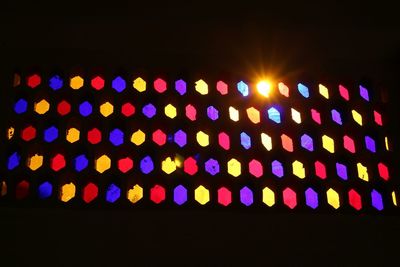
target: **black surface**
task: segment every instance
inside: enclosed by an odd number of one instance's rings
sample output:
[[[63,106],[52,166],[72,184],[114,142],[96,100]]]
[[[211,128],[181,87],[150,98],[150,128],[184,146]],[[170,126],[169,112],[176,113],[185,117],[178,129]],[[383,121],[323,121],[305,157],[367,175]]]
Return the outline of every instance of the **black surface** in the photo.
[[[358,81],[367,79],[383,92],[388,89],[388,106],[391,116],[391,134],[396,147],[396,141],[399,110],[396,104],[398,97],[398,74],[400,70],[400,29],[395,6],[382,2],[353,1],[348,3],[313,1],[307,2],[217,3],[194,1],[167,3],[85,3],[70,1],[63,3],[36,1],[27,3],[3,1],[0,8],[1,95],[8,88],[9,74],[17,68],[58,69],[65,71],[76,68],[93,69],[149,70],[163,74],[190,73],[206,76],[210,73],[214,75],[256,76],[262,70],[280,78],[291,78]],[[348,266],[373,265],[384,266],[397,263],[400,227],[400,218],[395,216],[367,216],[312,214],[265,214],[258,212],[234,211],[168,210],[130,211],[38,208],[0,208],[0,266],[78,266],[123,265],[136,266],[135,259],[139,259],[144,266],[179,263],[183,265],[319,265]],[[393,179],[399,178],[397,169]],[[395,162],[399,160],[397,148]]]

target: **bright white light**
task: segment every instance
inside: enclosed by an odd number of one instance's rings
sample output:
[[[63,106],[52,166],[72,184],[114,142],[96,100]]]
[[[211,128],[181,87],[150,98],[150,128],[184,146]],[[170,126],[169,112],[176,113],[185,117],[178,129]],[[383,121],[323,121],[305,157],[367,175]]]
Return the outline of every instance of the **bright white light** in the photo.
[[[266,97],[268,97],[270,93],[271,89],[271,84],[267,81],[260,81],[257,85],[257,89],[260,94]]]

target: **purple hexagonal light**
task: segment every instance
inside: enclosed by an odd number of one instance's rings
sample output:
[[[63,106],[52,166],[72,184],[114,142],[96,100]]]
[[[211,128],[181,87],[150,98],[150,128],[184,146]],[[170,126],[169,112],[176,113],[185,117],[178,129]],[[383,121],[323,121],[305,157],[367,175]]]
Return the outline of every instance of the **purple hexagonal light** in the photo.
[[[376,152],[376,147],[374,139],[373,139],[369,136],[365,136],[365,142],[366,148],[370,151],[374,153]]]
[[[251,138],[247,133],[243,132],[241,132],[240,137],[240,141],[242,146],[246,149],[252,148],[251,147]]]
[[[178,185],[174,190],[174,194],[173,199],[174,197],[174,202],[179,205],[180,205],[184,204],[187,200],[187,190],[184,186],[180,185]]]
[[[271,165],[272,165],[272,173],[276,176],[280,178],[283,177],[284,173],[284,170],[282,164],[278,160],[274,160]]]
[[[336,164],[336,170],[337,174],[341,179],[346,180],[348,179],[347,172],[347,167],[345,165],[338,162]]]
[[[364,87],[360,85],[359,87],[360,91],[360,96],[367,101],[369,101],[369,95],[368,90]]]
[[[124,143],[124,134],[120,129],[116,128],[117,129],[112,130],[109,135],[109,139],[111,143],[115,146],[118,146]]]
[[[154,164],[150,156],[145,156],[140,162],[140,168],[142,173],[147,174],[148,174],[154,170]]]
[[[52,126],[48,128],[44,131],[44,140],[49,143],[54,141],[54,140],[58,138],[58,129],[54,126]]]
[[[218,119],[219,117],[219,111],[213,106],[209,106],[207,109],[207,115],[210,119],[214,121]]]
[[[318,196],[317,192],[312,189],[313,188],[309,188],[305,191],[306,205],[308,206],[312,208],[312,209],[316,209],[318,206]]]
[[[253,203],[253,192],[246,186],[240,190],[240,200],[244,205],[249,206]]]
[[[176,90],[180,95],[184,95],[186,92],[186,82],[181,79],[175,82],[175,88]]]
[[[301,146],[307,150],[309,151],[313,151],[314,150],[313,145],[313,140],[309,135],[305,134],[304,133],[301,137]]]
[[[205,162],[205,170],[209,173],[214,176],[215,174],[219,173],[220,169],[218,161],[214,159],[210,158],[209,160]]]
[[[383,210],[383,202],[382,197],[380,193],[374,189],[373,189],[371,193],[372,206],[378,210],[380,211]]]
[[[341,114],[336,110],[334,108],[331,112],[332,120],[336,122],[337,124],[342,125],[342,121]]]
[[[114,90],[118,92],[122,92],[126,87],[126,82],[122,77],[118,76],[112,81],[112,87]]]
[[[146,117],[151,118],[156,115],[156,109],[154,105],[150,103],[146,105],[142,108],[142,111],[143,113]]]
[[[174,135],[174,141],[178,146],[183,147],[186,145],[187,141],[187,137],[186,133],[182,130],[178,130]]]

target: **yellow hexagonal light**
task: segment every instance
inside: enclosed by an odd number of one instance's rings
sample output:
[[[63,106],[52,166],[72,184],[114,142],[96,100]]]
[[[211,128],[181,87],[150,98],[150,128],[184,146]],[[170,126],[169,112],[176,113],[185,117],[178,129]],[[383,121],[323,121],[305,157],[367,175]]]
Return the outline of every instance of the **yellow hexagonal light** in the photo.
[[[334,140],[328,136],[327,135],[323,135],[322,138],[322,142],[324,150],[325,149],[331,153],[334,153],[335,151],[334,144]]]
[[[40,101],[35,103],[34,106],[34,111],[39,114],[41,115],[46,113],[49,109],[50,108],[50,104],[44,99],[40,100]]]
[[[295,160],[292,164],[293,174],[302,179],[306,178],[305,177],[305,169],[302,162]]]
[[[100,107],[100,113],[105,117],[107,117],[112,114],[114,110],[114,106],[109,102],[107,102],[103,103]]]
[[[106,155],[102,155],[102,156],[95,160],[95,169],[100,173],[102,173],[109,169],[110,169],[111,165],[111,161],[109,157]]]
[[[142,143],[146,141],[145,140],[146,136],[144,132],[139,129],[140,130],[138,130],[132,134],[131,138],[131,142],[138,146],[142,144]]]
[[[210,201],[210,197],[209,190],[205,188],[205,187],[201,185],[195,189],[195,200],[202,205],[204,205]]]
[[[146,81],[144,80],[140,77],[136,78],[133,82],[133,86],[136,90],[140,92],[144,92],[146,89]]]
[[[165,111],[166,116],[172,119],[176,117],[177,116],[177,112],[175,106],[171,105],[173,104],[167,104],[169,105],[165,106],[164,113]]]
[[[358,112],[356,110],[352,110],[352,116],[355,122],[356,121],[361,127],[363,123],[362,122],[362,115]]]
[[[327,198],[328,204],[332,206],[333,208],[338,209],[340,206],[340,201],[339,196],[337,192],[331,188],[327,191]]]
[[[197,142],[198,142],[200,146],[205,147],[209,145],[209,138],[208,134],[204,133],[203,131],[199,131],[196,135]]]
[[[162,162],[162,169],[165,173],[170,174],[176,170],[176,165],[175,161],[170,158],[172,157],[168,157],[163,161]]]
[[[321,84],[319,84],[319,93],[324,97],[327,99],[329,99],[329,93],[328,88]]]
[[[130,202],[135,203],[136,203],[143,198],[143,188],[137,184],[132,187],[134,188],[129,189],[127,193],[127,198]]]
[[[257,108],[251,107],[246,110],[248,118],[249,118],[252,123],[256,124],[260,123],[260,114],[259,110],[255,109]]]
[[[368,171],[367,167],[362,164],[363,163],[358,162],[357,164],[357,168],[358,176],[359,178],[365,181],[369,181],[369,178]]]
[[[70,79],[70,87],[75,90],[77,90],[81,88],[83,86],[84,82],[83,78],[79,76],[74,76],[74,77]]]
[[[38,154],[36,154],[28,158],[27,165],[30,169],[34,171],[41,167],[43,163],[43,156]]]
[[[78,129],[74,128],[70,128],[67,130],[66,139],[67,141],[71,143],[73,143],[79,140],[80,138],[80,131]]]
[[[270,188],[266,187],[262,190],[262,200],[267,206],[272,207],[275,203],[275,194]]]
[[[75,197],[76,189],[75,185],[72,182],[68,184],[64,184],[61,188],[60,193],[60,200],[64,202],[68,202],[69,201],[73,198]]]
[[[15,131],[14,127],[9,127],[8,131],[7,132],[7,136],[8,140],[12,139],[14,135]]]
[[[238,177],[241,173],[241,163],[237,160],[234,158],[230,159],[227,164],[228,173],[235,177]]]
[[[195,90],[201,94],[201,95],[205,95],[208,94],[208,86],[206,82],[201,79],[196,82],[195,83]]]

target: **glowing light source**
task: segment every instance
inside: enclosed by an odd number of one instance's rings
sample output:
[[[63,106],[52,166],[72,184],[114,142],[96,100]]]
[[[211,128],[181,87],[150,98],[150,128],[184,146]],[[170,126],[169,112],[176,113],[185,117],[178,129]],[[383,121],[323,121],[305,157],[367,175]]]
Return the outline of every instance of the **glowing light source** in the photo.
[[[263,174],[263,168],[262,164],[258,160],[252,159],[249,163],[249,173],[256,177],[256,178],[260,178]]]
[[[175,82],[175,89],[181,96],[185,94],[186,92],[186,82],[184,80],[180,79]]]
[[[265,97],[268,97],[271,91],[271,84],[267,81],[261,81],[257,83],[256,88],[257,86],[257,91],[262,95]]]
[[[166,196],[166,192],[164,187],[156,184],[150,190],[150,200],[157,204],[159,204],[165,200]]]
[[[100,113],[105,117],[107,117],[111,115],[114,111],[114,107],[111,103],[107,101],[108,102],[106,102],[101,105],[100,106]]]
[[[175,106],[171,105],[173,104],[167,104],[169,105],[165,106],[164,111],[166,116],[172,119],[176,117],[177,116],[177,112]]]
[[[43,165],[43,156],[38,154],[34,154],[34,155],[28,158],[27,165],[30,170],[35,171]]]
[[[323,134],[322,139],[323,148],[327,150],[328,152],[333,153],[335,152],[334,144],[334,140],[330,137],[326,135],[324,135]]]
[[[364,100],[369,101],[369,95],[368,90],[364,87],[360,85],[359,87],[360,93],[360,95]]]
[[[262,200],[267,206],[272,207],[275,203],[275,194],[270,188],[266,187],[262,190]]]
[[[83,88],[84,81],[82,77],[78,76],[75,76],[70,79],[70,87],[75,90],[77,90],[81,88],[82,86]]]
[[[244,186],[240,191],[240,202],[246,206],[250,206],[254,202],[253,197],[253,193],[251,189],[250,189],[246,186]]]
[[[247,133],[243,132],[241,132],[240,135],[240,141],[242,146],[247,150],[251,148],[251,138]]]
[[[229,115],[231,120],[236,122],[239,121],[239,110],[235,109],[234,107],[230,106],[229,109]]]
[[[201,94],[201,95],[205,95],[208,94],[208,86],[206,82],[201,79],[195,82],[195,90]]]
[[[130,202],[134,204],[141,200],[143,197],[143,188],[137,184],[135,185],[127,191],[127,198]]]
[[[117,128],[111,131],[109,135],[109,141],[115,146],[119,146],[123,144],[124,142],[124,132]]]
[[[217,91],[222,95],[226,95],[228,92],[228,86],[225,82],[221,81],[218,81],[216,87],[217,87]]]
[[[339,85],[339,92],[342,97],[347,101],[349,101],[349,93],[347,89],[348,88],[343,87],[345,86]]]
[[[226,150],[229,150],[230,148],[230,141],[229,134],[228,136],[225,132],[221,132],[220,134],[219,132],[218,138],[218,142],[221,147]]]
[[[121,193],[121,189],[116,185],[112,183],[112,184],[109,185],[106,192],[106,201],[110,203],[113,203],[117,201],[120,197]]]
[[[276,176],[280,178],[283,177],[284,173],[284,171],[282,163],[277,160],[274,160],[271,164],[272,169],[272,173]]]
[[[234,158],[230,159],[227,164],[228,173],[233,176],[236,177],[238,177],[241,173],[241,163],[237,160]]]
[[[300,83],[298,85],[298,90],[303,97],[305,98],[309,98],[309,91],[308,87],[307,87],[304,85]]]
[[[247,84],[242,81],[240,81],[237,85],[238,92],[239,91],[242,95],[243,96],[248,96],[249,94],[249,89]]]
[[[288,85],[287,87],[284,83],[280,82],[278,85],[279,92],[284,96],[287,97],[289,97],[289,90]]]
[[[197,120],[196,119],[197,112],[195,107],[193,105],[189,104],[185,107],[185,110],[186,116],[189,120],[193,121]]]
[[[362,164],[363,163],[358,162],[357,165],[357,167],[358,177],[363,180],[368,182],[369,180],[368,170],[367,167]]]
[[[256,109],[253,107],[251,107],[246,110],[247,114],[247,115],[249,119],[252,123],[256,124],[260,123],[260,112]]]
[[[204,205],[210,201],[210,197],[209,190],[203,186],[201,185],[195,189],[195,200],[202,205]]]
[[[97,144],[101,142],[102,138],[102,136],[101,131],[96,128],[93,128],[87,132],[87,138],[89,143],[93,144]]]
[[[280,112],[274,107],[270,107],[272,108],[269,108],[267,112],[268,114],[269,119],[273,121],[278,124],[281,123],[281,119]]]
[[[53,188],[52,184],[46,181],[47,182],[43,182],[38,188],[38,194],[39,198],[44,199],[48,198],[52,195],[53,189]]]
[[[131,137],[131,142],[138,146],[145,142],[146,135],[145,134],[142,130],[139,129],[133,133]]]
[[[64,202],[68,202],[69,201],[73,198],[75,197],[76,189],[75,184],[71,182],[72,183],[65,184],[61,187],[60,194],[60,200]]]
[[[283,190],[283,200],[284,204],[290,208],[290,209],[294,209],[297,205],[297,196],[296,192],[291,189],[291,188],[288,187]]]
[[[162,169],[166,174],[170,174],[176,170],[176,166],[175,161],[170,158],[172,157],[167,157],[166,159],[162,161]]]
[[[84,187],[83,191],[83,195],[82,197],[84,201],[84,202],[89,203],[96,199],[98,195],[98,188],[95,184],[91,183],[89,183]]]
[[[228,206],[232,201],[232,195],[231,191],[224,187],[222,187],[218,189],[218,203],[224,206]]]
[[[305,177],[305,169],[302,162],[301,162],[297,160],[292,163],[293,174],[298,177],[302,179],[306,178]]]
[[[174,202],[179,205],[181,205],[187,202],[187,189],[182,185],[178,185],[178,186],[174,188],[174,195],[173,193]]]
[[[184,172],[190,175],[195,175],[193,174],[197,173],[198,169],[197,163],[195,159],[191,157],[189,157],[184,161],[183,166],[184,164]]]
[[[50,108],[50,104],[44,99],[43,99],[34,104],[34,111],[39,114],[42,115],[46,113]]]
[[[306,205],[312,208],[312,209],[316,209],[318,206],[318,196],[317,192],[310,187],[305,191]]]
[[[324,97],[327,99],[329,99],[329,93],[328,88],[321,84],[319,84],[319,93]]]
[[[115,91],[119,93],[123,91],[124,89],[125,91],[126,86],[126,82],[122,77],[118,76],[114,79],[113,79],[112,83],[112,87]]]
[[[153,86],[154,84],[154,88],[157,92],[162,93],[166,91],[167,89],[167,84],[163,79],[159,78],[155,80]]]
[[[374,189],[373,189],[371,193],[372,206],[378,210],[380,211],[383,210],[384,206],[383,205],[383,201],[382,196],[379,192]]]
[[[147,174],[148,174],[154,170],[154,164],[152,158],[149,156],[145,156],[140,162],[140,168],[142,173]]]
[[[302,121],[301,117],[301,113],[295,109],[293,108],[291,108],[291,112],[292,120],[298,124],[300,124]]]
[[[265,133],[261,133],[261,140],[264,147],[269,151],[273,150],[272,149],[272,141],[271,137],[267,134]]]
[[[101,156],[95,160],[95,170],[99,172],[99,173],[103,173],[107,170],[110,169],[111,165],[111,160],[107,155],[103,155]]]
[[[217,160],[211,158],[205,162],[205,170],[210,174],[214,176],[220,172],[219,164]]]
[[[349,203],[354,209],[359,210],[362,208],[362,202],[361,197],[359,193],[353,189],[351,189],[348,193]]]
[[[208,134],[207,134],[202,131],[198,131],[196,135],[196,139],[199,145],[203,147],[205,147],[209,145],[209,138]]]
[[[361,126],[363,125],[362,118],[361,114],[357,112],[357,111],[353,109],[352,112],[352,116],[355,122]]]
[[[327,191],[326,196],[327,194],[327,200],[328,204],[332,206],[334,209],[338,209],[340,206],[340,200],[339,195],[336,191],[331,188]]]
[[[39,86],[41,82],[41,78],[38,74],[34,74],[30,76],[29,76],[27,80],[27,85],[32,88],[34,88],[38,86],[38,84]]]
[[[133,86],[138,92],[142,92],[146,91],[146,81],[144,80],[140,77],[136,78],[133,82]]]

